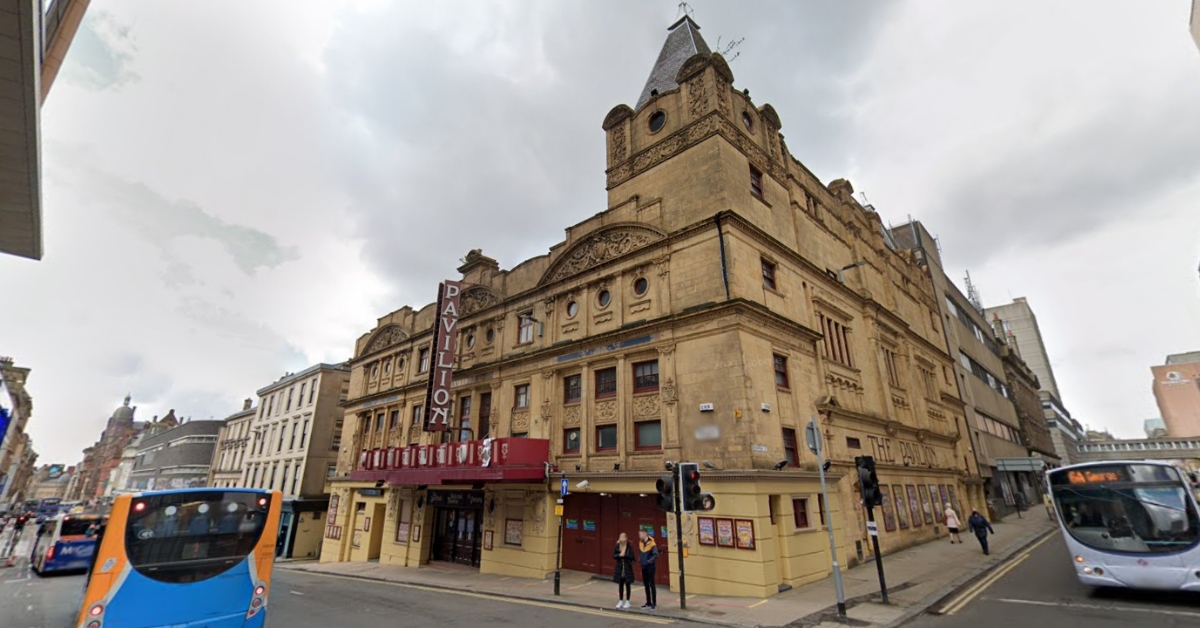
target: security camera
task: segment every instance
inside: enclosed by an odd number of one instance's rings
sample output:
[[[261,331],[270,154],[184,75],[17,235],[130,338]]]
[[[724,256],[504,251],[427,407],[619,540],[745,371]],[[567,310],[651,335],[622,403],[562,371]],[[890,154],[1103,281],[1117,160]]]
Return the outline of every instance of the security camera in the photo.
[[[587,488],[591,485],[590,484],[588,480],[582,480],[576,484],[576,488],[582,490]]]

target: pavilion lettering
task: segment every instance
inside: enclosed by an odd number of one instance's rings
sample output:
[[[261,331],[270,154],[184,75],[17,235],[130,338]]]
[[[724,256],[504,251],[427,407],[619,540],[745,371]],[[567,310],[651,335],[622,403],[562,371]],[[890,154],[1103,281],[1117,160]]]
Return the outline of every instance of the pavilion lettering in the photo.
[[[875,460],[892,464],[902,464],[906,462],[910,465],[919,466],[926,466],[935,468],[939,466],[936,453],[933,447],[928,445],[902,440],[883,437],[868,436]]]
[[[461,290],[460,282],[447,280],[439,285],[437,308],[438,317],[435,323],[433,342],[434,360],[427,388],[427,397],[425,423],[425,429],[429,431],[444,431],[448,429],[452,398],[451,389],[456,349],[456,328],[459,317],[459,305]]]

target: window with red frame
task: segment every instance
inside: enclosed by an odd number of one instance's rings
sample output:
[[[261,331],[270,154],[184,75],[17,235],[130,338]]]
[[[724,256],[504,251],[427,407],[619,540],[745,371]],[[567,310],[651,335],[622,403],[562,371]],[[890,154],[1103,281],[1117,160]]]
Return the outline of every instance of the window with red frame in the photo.
[[[564,403],[570,404],[581,401],[582,388],[581,375],[569,375],[564,378]]]
[[[808,498],[798,498],[792,500],[793,506],[795,528],[799,530],[807,529],[811,527],[809,520],[808,505]]]
[[[662,448],[661,427],[661,421],[647,421],[635,423],[635,447],[639,450],[657,450]]]
[[[752,194],[759,199],[763,198],[763,176],[761,172],[751,166],[750,171],[750,181]]]
[[[612,451],[617,449],[617,427],[614,425],[607,425],[596,427],[596,451]]]
[[[799,467],[799,453],[797,443],[796,430],[789,428],[783,428],[783,441],[787,463],[787,466],[794,467]]]
[[[522,384],[514,387],[514,408],[529,408],[529,384]]]
[[[781,388],[789,388],[789,381],[787,363],[787,357],[779,355],[774,355],[773,358],[775,381],[776,385]]]
[[[635,364],[634,367],[634,393],[654,392],[659,389],[658,361],[651,361]]]
[[[617,377],[615,368],[608,368],[596,371],[595,375],[596,385],[595,398],[615,397],[617,393]]]

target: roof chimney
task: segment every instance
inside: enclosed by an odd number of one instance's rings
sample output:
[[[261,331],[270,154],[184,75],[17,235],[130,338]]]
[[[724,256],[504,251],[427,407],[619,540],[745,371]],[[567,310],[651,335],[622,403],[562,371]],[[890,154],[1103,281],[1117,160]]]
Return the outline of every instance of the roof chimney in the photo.
[[[243,411],[248,410],[250,410],[252,406],[252,399],[247,397],[244,401],[243,407]]]

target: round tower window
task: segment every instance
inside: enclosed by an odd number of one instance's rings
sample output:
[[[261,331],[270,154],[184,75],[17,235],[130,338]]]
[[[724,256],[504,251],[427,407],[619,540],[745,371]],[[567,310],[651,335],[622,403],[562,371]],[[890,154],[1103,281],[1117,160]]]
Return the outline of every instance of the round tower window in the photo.
[[[486,339],[489,343],[493,342],[494,338],[494,330],[490,328],[486,331]]]
[[[753,119],[749,113],[744,111],[742,115],[742,119],[743,123],[747,130],[752,130],[753,124]]]
[[[611,301],[611,293],[607,290],[602,290],[598,295],[598,302],[601,308],[607,307]]]
[[[567,314],[569,318],[573,318],[577,314],[578,310],[578,303],[575,301],[570,301],[567,306]]]
[[[473,333],[467,335],[466,342],[467,348],[470,349],[474,347],[475,343],[475,337]]]
[[[641,296],[645,295],[648,290],[648,281],[645,277],[640,277],[634,281],[633,288],[636,296]]]
[[[651,132],[654,133],[659,131],[665,126],[665,113],[661,111],[658,111],[651,115],[649,122],[649,127]]]

